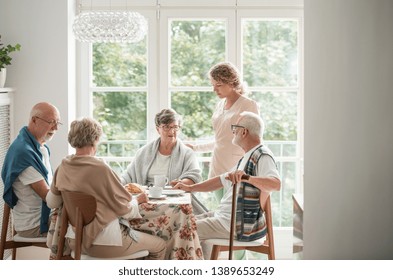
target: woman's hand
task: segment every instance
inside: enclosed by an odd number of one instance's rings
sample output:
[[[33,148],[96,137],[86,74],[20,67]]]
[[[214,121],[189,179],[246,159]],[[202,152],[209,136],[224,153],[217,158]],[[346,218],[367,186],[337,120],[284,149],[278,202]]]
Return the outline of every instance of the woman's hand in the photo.
[[[168,183],[172,186],[173,188],[176,184],[181,183],[188,185],[191,185],[195,183],[193,180],[186,178],[182,179],[176,179]]]
[[[173,187],[180,182],[182,181],[180,179],[176,179],[171,181],[170,180],[169,185],[171,185]]]
[[[136,198],[138,202],[138,204],[140,204],[148,202],[148,198],[146,194],[145,193],[141,193],[141,194],[136,197]]]

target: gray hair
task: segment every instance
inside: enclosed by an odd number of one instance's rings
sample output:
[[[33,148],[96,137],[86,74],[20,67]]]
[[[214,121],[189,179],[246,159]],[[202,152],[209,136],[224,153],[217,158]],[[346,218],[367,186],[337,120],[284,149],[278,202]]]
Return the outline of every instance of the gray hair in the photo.
[[[82,148],[88,146],[93,146],[96,141],[98,141],[102,134],[102,125],[95,120],[91,118],[86,117],[79,120],[75,120],[71,123],[70,128],[68,135],[68,141],[73,148]]]
[[[238,93],[243,94],[245,93],[245,85],[241,82],[240,77],[241,79],[240,74],[238,70],[234,65],[229,62],[222,62],[213,66],[209,71],[208,77],[213,80],[222,83],[230,85],[235,89]]]
[[[155,117],[155,123],[157,127],[163,124],[166,125],[178,121],[178,125],[181,126],[182,119],[181,117],[175,110],[171,109],[162,109],[161,112],[157,113]]]
[[[240,114],[241,118],[239,122],[239,125],[241,125],[247,128],[251,135],[262,138],[263,137],[264,129],[264,123],[261,117],[253,112],[245,111],[241,113]]]

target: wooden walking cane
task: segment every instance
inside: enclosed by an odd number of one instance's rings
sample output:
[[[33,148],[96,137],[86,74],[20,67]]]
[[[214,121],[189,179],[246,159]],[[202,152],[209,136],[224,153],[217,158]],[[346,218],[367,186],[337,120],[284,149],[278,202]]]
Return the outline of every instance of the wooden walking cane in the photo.
[[[231,218],[230,235],[229,242],[230,240],[229,247],[229,260],[232,260],[233,243],[234,235],[234,230],[236,218],[236,213],[235,215],[236,209],[236,197],[237,199],[236,190],[236,183],[234,183],[232,187],[233,187],[232,194],[232,201]],[[245,174],[240,178],[243,179],[248,180],[250,177],[250,175]]]

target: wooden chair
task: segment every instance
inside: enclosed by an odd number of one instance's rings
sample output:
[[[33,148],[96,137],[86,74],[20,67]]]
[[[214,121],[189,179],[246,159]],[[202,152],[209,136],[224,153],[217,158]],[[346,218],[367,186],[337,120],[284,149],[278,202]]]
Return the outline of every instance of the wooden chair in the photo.
[[[229,239],[208,239],[204,241],[207,243],[213,245],[211,256],[211,260],[217,260],[221,251],[229,251],[229,260],[233,259],[232,258],[232,250],[247,250],[265,254],[267,254],[269,260],[274,260],[275,258],[274,245],[273,230],[271,209],[270,196],[267,199],[264,205],[263,204],[260,196],[260,204],[265,213],[266,224],[267,230],[266,236],[257,240],[248,242],[240,241],[233,240],[234,236],[234,231],[236,204],[235,205],[236,193],[236,188],[234,185],[233,190],[232,202],[231,223],[231,227]]]
[[[63,204],[61,228],[60,232],[57,256],[58,261],[63,257],[63,250],[65,242],[65,236],[69,222],[75,229],[75,252],[71,253],[75,260],[98,260],[103,258],[92,257],[81,253],[82,242],[83,238],[83,228],[91,222],[96,215],[96,209],[97,207],[96,200],[93,196],[79,192],[74,192],[62,191],[61,193],[63,200]],[[120,257],[106,258],[105,259],[117,260],[134,259],[145,257],[150,253],[146,250],[142,250],[129,255]]]
[[[11,210],[8,204],[4,202],[4,207],[2,224],[0,244],[0,259],[2,260],[4,257],[4,253],[6,249],[12,249],[12,260],[16,259],[17,248],[32,246],[42,247],[46,248],[47,247],[46,243],[47,239],[46,237],[28,238],[19,236],[11,226],[10,229],[12,229],[12,239],[7,240],[7,234],[8,230]]]

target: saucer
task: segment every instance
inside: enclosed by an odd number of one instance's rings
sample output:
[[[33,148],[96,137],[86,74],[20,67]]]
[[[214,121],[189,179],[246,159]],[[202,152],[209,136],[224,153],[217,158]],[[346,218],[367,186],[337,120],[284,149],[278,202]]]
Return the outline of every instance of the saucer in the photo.
[[[155,199],[162,200],[166,198],[167,196],[163,194],[164,195],[162,195],[159,197],[153,197],[150,195],[148,195],[148,198],[151,199]]]
[[[176,189],[164,189],[163,192],[164,195],[179,195],[185,193],[185,191],[184,190]]]

